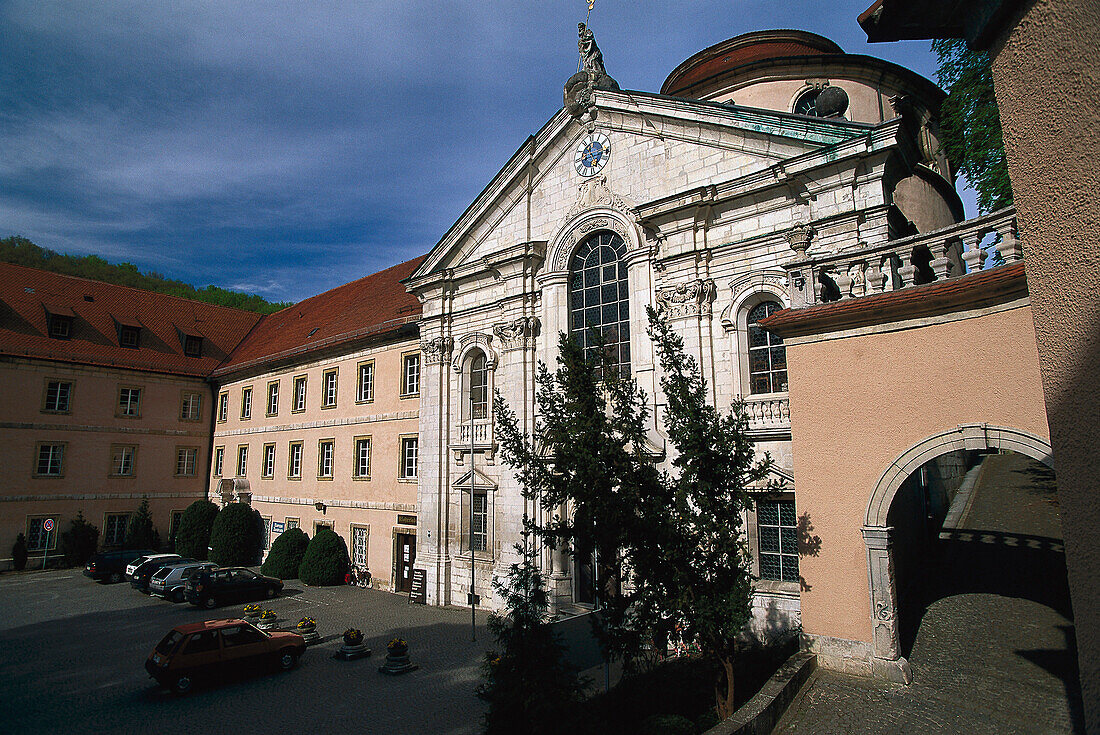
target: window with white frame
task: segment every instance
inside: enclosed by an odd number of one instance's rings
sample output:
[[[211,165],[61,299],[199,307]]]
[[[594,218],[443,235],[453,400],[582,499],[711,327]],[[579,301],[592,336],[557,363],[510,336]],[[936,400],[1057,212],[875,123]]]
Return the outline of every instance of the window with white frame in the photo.
[[[289,444],[288,461],[288,478],[296,479],[301,477],[301,471],[303,451],[303,444],[300,442],[292,442]]]
[[[72,390],[72,382],[56,380],[47,381],[43,411],[54,413],[68,413],[70,410],[70,405]]]
[[[477,420],[485,420],[488,416],[488,373],[486,356],[482,351],[478,350],[473,352],[469,361],[468,384],[468,393],[463,410],[464,414],[472,411],[472,419]]]
[[[123,387],[119,389],[118,412],[120,416],[129,417],[138,417],[140,413],[141,388]]]
[[[300,412],[305,410],[306,404],[306,400],[307,380],[306,376],[299,376],[294,379],[293,412]]]
[[[786,392],[788,388],[785,349],[781,338],[764,329],[757,323],[783,308],[776,301],[764,301],[753,307],[748,314],[747,323],[750,392],[754,394]]]
[[[292,517],[285,517],[285,527],[287,531],[293,528],[300,528],[300,518]]]
[[[126,528],[128,523],[129,517],[129,513],[116,513],[112,514],[106,514],[104,524],[103,545],[107,547],[114,546],[121,546],[125,539]]]
[[[176,470],[175,475],[183,477],[195,476],[197,461],[197,448],[185,447],[179,447],[177,451]]]
[[[262,473],[262,478],[272,478],[274,474],[275,460],[275,444],[265,444],[263,448]]]
[[[201,394],[196,392],[186,391],[181,394],[180,419],[186,421],[198,421],[201,417]]]
[[[337,394],[338,372],[335,368],[324,371],[323,376],[322,408],[331,408],[337,406]]]
[[[400,477],[408,479],[416,479],[418,470],[418,437],[405,437],[401,439],[401,454]]]
[[[401,395],[404,397],[418,395],[420,391],[420,354],[411,354],[404,356],[402,364],[402,388]]]
[[[48,320],[49,337],[57,339],[68,339],[72,333],[73,318],[68,316],[58,315],[49,315]]]
[[[247,387],[242,390],[242,398],[240,418],[244,420],[250,419],[251,415],[252,399],[252,387]]]
[[[355,439],[355,468],[354,477],[367,480],[370,476],[371,452],[371,437],[361,437]]]
[[[333,478],[334,447],[334,440],[329,439],[319,441],[318,448],[318,478]]]
[[[795,513],[795,504],[793,500],[757,500],[756,505],[759,553],[760,579],[792,582],[798,582],[797,520]]]
[[[218,422],[226,422],[228,415],[228,393],[223,393],[219,395],[218,412]]]
[[[361,526],[352,526],[352,561],[355,566],[366,568],[368,565],[369,528]]]
[[[374,362],[371,361],[358,364],[358,379],[356,397],[356,401],[361,403],[373,401],[374,393]]]
[[[271,548],[272,517],[262,517],[264,529],[263,536],[263,549],[267,550]]]
[[[213,472],[213,477],[219,477],[223,474],[223,469],[225,450],[224,446],[217,446],[214,451]]]
[[[274,416],[278,414],[279,394],[279,381],[268,383],[267,408],[266,412],[268,416]]]
[[[132,477],[134,474],[134,462],[136,447],[132,445],[113,445],[111,449],[111,470],[110,474],[115,477]]]
[[[615,232],[601,231],[591,235],[579,246],[570,263],[570,333],[580,345],[589,359],[596,359],[598,349],[602,349],[610,364],[618,369],[622,376],[630,373],[630,343],[627,268],[624,260],[626,245],[622,237]]]
[[[59,533],[59,516],[36,516],[28,518],[27,532],[25,536],[26,548],[28,552],[41,552],[47,550],[47,542],[50,549],[57,548],[57,537]],[[44,529],[46,519],[52,519],[54,528],[48,532]]]
[[[63,460],[65,445],[61,443],[44,443],[38,445],[35,475],[45,477],[61,477],[63,468]]]
[[[246,476],[248,447],[247,445],[242,445],[238,447],[238,452],[236,472],[237,477],[242,477]]]

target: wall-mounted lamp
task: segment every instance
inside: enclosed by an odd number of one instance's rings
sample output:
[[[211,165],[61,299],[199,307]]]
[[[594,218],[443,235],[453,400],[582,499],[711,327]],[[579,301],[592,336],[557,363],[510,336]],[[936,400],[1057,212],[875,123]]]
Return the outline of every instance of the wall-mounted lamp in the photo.
[[[318,501],[315,504],[315,509],[322,512],[322,514],[326,514],[327,507],[324,502]]]

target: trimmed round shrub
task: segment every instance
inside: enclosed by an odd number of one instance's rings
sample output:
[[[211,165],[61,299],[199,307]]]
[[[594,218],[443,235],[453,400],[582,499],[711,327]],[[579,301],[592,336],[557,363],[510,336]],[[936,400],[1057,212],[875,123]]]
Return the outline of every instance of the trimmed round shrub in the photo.
[[[256,510],[244,503],[232,503],[227,505],[217,514],[210,532],[210,550],[209,559],[220,566],[244,566],[258,564],[262,552],[264,527],[262,518]]]
[[[296,578],[309,542],[308,536],[299,528],[291,528],[280,534],[273,543],[266,559],[260,569],[263,574],[281,579],[289,579]]]
[[[64,555],[66,564],[70,566],[83,566],[95,552],[98,544],[99,532],[97,527],[87,522],[80,510],[77,515],[71,522],[70,528],[61,534],[60,541],[61,550]]]
[[[344,540],[332,530],[326,527],[319,530],[308,544],[299,569],[298,577],[303,583],[313,586],[322,586],[343,584],[348,570],[348,552]]]
[[[184,512],[181,517],[174,540],[175,552],[186,558],[193,558],[199,560],[207,560],[211,530],[218,512],[218,508],[214,503],[207,500],[198,500],[191,504]]]
[[[19,533],[12,548],[13,566],[16,571],[21,571],[26,568],[28,556],[28,553],[25,541],[25,537],[23,533]]]

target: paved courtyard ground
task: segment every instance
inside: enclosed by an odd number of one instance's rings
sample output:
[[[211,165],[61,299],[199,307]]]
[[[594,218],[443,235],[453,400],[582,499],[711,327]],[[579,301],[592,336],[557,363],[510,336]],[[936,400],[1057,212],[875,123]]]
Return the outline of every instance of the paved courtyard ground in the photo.
[[[929,562],[927,589],[919,609],[908,612],[919,620],[909,657],[914,681],[907,687],[885,685],[838,673],[818,670],[774,731],[785,735],[847,733],[894,735],[905,733],[1082,733],[1076,657],[1055,488],[1050,472],[1017,454],[990,456],[956,527],[941,533],[938,552]]]
[[[472,643],[470,611],[409,605],[403,596],[351,587],[307,588],[290,580],[287,595],[270,602],[282,625],[292,626],[303,614],[316,618],[325,642],[309,649],[296,670],[240,680],[200,689],[184,697],[175,697],[157,688],[142,667],[151,648],[174,624],[241,614],[240,604],[210,613],[186,604],[175,605],[144,596],[126,585],[100,585],[81,577],[79,570],[0,575],[0,732],[11,733],[215,733],[293,733],[297,735],[338,730],[395,735],[478,733],[483,707],[473,691],[480,680],[479,666],[490,641],[484,626],[486,615],[478,615],[477,641]],[[399,678],[378,674],[388,640],[397,634],[410,641],[412,660],[422,668]],[[344,628],[360,627],[374,653],[370,658],[347,662],[332,659]]]

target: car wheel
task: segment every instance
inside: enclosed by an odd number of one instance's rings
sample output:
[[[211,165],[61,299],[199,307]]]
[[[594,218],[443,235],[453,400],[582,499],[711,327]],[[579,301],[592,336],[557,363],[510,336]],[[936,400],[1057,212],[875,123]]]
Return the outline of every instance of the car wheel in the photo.
[[[171,689],[177,694],[184,694],[190,691],[193,683],[191,678],[188,676],[178,676],[172,683]]]
[[[285,650],[279,654],[278,664],[281,670],[286,671],[293,669],[296,664],[298,658],[298,654],[291,650]]]
[[[266,597],[268,598],[272,598],[275,596],[276,592],[274,588],[269,586],[266,590]]]
[[[217,603],[215,598],[211,597],[206,598],[203,602],[204,607],[208,609],[212,609],[216,607]]]
[[[114,572],[109,575],[108,581],[111,583],[117,583],[121,581],[122,577],[121,573]]]
[[[184,592],[181,590],[175,590],[170,597],[171,601],[175,603],[182,603],[185,598]]]

